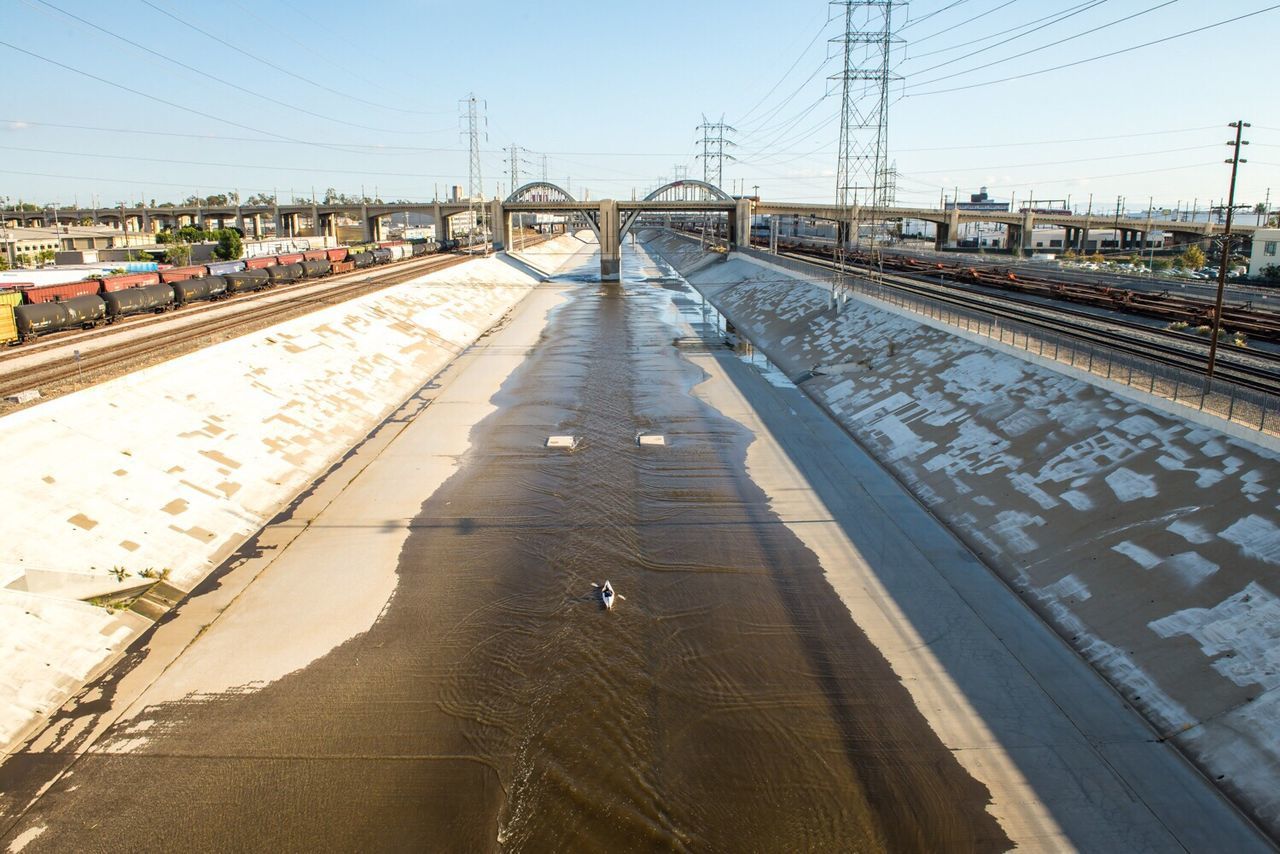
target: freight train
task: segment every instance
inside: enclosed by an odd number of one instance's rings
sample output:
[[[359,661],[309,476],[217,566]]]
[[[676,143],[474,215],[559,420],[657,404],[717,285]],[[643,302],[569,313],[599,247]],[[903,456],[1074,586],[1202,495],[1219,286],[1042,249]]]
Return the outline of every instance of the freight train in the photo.
[[[163,269],[156,272],[94,277],[77,282],[53,285],[20,285],[14,290],[0,292],[0,344],[23,343],[49,333],[78,328],[90,328],[135,314],[166,311],[200,301],[214,300],[304,279],[312,279],[455,249],[458,242],[415,241],[409,243],[394,241],[362,247],[343,247]]]

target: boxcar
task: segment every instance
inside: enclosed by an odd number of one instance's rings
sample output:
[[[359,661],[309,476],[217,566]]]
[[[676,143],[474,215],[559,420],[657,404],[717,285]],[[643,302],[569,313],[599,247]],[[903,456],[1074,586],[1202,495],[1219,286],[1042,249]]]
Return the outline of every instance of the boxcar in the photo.
[[[245,270],[262,269],[270,266],[274,266],[277,262],[275,256],[264,256],[262,257],[252,258],[245,261]]]
[[[37,286],[23,289],[26,302],[31,304],[69,300],[80,296],[96,295],[100,288],[99,280],[95,279],[54,285]]]
[[[22,293],[15,289],[0,290],[0,344],[9,344],[19,340],[14,312],[15,307],[22,304],[23,299]]]
[[[126,275],[106,277],[100,279],[102,294],[133,288],[159,284],[161,281],[158,273],[139,273]]]
[[[166,270],[159,271],[160,282],[169,283],[184,281],[189,279],[203,277],[209,274],[206,266],[200,265],[195,266],[174,267]]]
[[[246,261],[228,261],[215,263],[207,265],[206,268],[210,276],[221,276],[229,273],[240,272],[246,269]]]
[[[276,256],[276,263],[279,265],[288,265],[300,263],[305,258],[304,253],[290,253]]]

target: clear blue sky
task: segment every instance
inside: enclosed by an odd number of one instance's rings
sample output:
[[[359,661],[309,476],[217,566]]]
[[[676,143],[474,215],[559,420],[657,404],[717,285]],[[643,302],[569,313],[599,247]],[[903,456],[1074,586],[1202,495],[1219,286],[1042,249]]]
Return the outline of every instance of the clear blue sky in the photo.
[[[506,145],[524,146],[522,178],[540,177],[544,152],[550,178],[596,197],[640,194],[683,167],[700,178],[695,129],[704,114],[735,125],[738,162],[726,166],[726,185],[739,179],[768,199],[832,199],[839,103],[826,79],[837,67],[830,39],[843,24],[824,0],[671,2],[305,3],[300,0],[115,0],[0,0],[0,41],[169,102],[162,103],[1,46],[6,94],[0,113],[0,196],[43,202],[160,200],[239,189],[240,193],[376,192],[384,198],[428,199],[451,183],[466,184],[467,156],[459,130],[459,101],[473,91],[485,102],[489,130],[482,163],[486,194],[508,190]],[[1225,197],[1228,122],[1242,116],[1253,123],[1238,200],[1258,202],[1270,186],[1280,207],[1280,113],[1272,66],[1280,29],[1280,9],[1141,50],[1006,82],[990,82],[1093,57],[1273,6],[1263,0],[917,0],[894,15],[905,27],[893,59],[898,74],[891,114],[890,151],[900,170],[899,203],[937,204],[940,187],[969,192],[986,183],[999,198],[1087,198],[1106,210],[1123,193],[1132,209]],[[116,33],[189,68],[118,40],[91,25]]]

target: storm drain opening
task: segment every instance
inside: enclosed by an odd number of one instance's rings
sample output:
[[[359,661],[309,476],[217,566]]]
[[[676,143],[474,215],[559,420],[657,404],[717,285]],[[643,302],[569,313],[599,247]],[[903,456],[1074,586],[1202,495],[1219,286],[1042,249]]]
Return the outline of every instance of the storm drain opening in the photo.
[[[648,434],[642,433],[637,435],[636,439],[637,445],[642,447],[647,446],[666,446],[665,435],[653,433]]]
[[[578,437],[571,435],[551,435],[546,440],[545,447],[550,448],[560,448],[572,450],[576,447],[579,441]]]

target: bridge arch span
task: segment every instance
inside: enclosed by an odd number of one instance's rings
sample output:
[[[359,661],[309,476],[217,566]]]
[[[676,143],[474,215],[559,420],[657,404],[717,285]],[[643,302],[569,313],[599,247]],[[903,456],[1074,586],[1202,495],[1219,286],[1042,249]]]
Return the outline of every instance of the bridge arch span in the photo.
[[[682,179],[667,184],[655,190],[645,197],[644,201],[682,201],[697,200],[698,198],[725,201],[731,200],[731,196],[709,182],[693,179]]]
[[[566,190],[552,183],[544,181],[534,181],[523,185],[512,192],[505,200],[505,204],[520,202],[578,202],[575,198]]]

